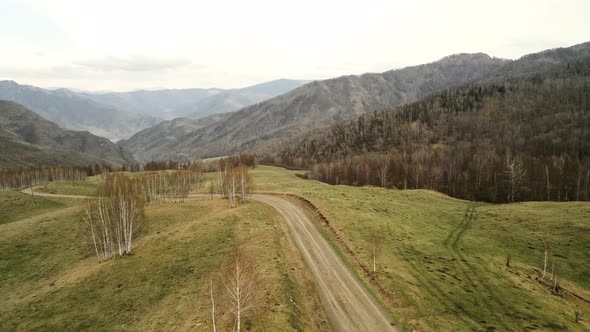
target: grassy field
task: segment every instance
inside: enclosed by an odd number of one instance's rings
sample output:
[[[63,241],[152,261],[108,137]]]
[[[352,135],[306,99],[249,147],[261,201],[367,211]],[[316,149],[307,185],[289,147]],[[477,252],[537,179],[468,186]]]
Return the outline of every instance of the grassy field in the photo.
[[[545,242],[550,245],[562,287],[590,300],[590,204],[579,202],[560,203],[534,202],[500,205],[467,202],[426,190],[403,191],[328,185],[298,177],[304,172],[259,165],[252,173],[258,192],[294,193],[309,200],[329,219],[330,228],[322,227],[326,235],[390,310],[400,324],[409,330],[448,330],[459,331],[482,330],[590,330],[590,305],[569,295],[555,296],[535,279],[542,268]],[[269,207],[253,202],[235,209],[229,209],[226,202],[218,199],[204,199],[148,207],[149,230],[137,243],[134,256],[99,264],[81,242],[80,202],[37,198],[37,205],[32,205],[31,197],[18,192],[0,191],[0,330],[68,330],[85,329],[120,330],[209,330],[211,324],[208,293],[209,280],[216,279],[233,245],[240,243],[251,249],[264,278],[263,301],[247,319],[246,327],[258,331],[291,330],[328,330],[326,319],[314,291],[312,279],[284,224]],[[46,190],[53,193],[87,195],[94,191],[96,181],[75,184],[65,183],[48,185]],[[372,237],[378,238],[377,273],[364,273],[372,269]],[[231,329],[232,320],[227,312],[218,314],[220,330]],[[207,192],[214,174],[207,174],[201,192]],[[577,324],[574,320],[575,311],[583,312],[583,320]]]
[[[90,196],[95,196],[98,185],[98,182],[90,181],[84,182],[53,182],[43,185],[35,187],[35,191],[46,193],[55,194],[75,195]]]
[[[307,198],[325,214],[335,232],[332,240],[351,249],[352,253],[345,254],[359,271],[372,269],[372,236],[377,235],[379,246],[377,258],[378,271],[373,277],[372,285],[384,288],[380,295],[403,325],[415,330],[582,330],[589,329],[590,314],[589,305],[570,296],[558,297],[537,282],[535,268],[542,269],[545,242],[551,246],[563,287],[590,299],[590,219],[590,204],[577,202],[563,203],[531,202],[506,205],[494,205],[474,203],[453,199],[441,194],[424,190],[402,191],[329,185],[297,177],[301,172],[260,165],[253,173],[257,190],[269,192],[289,192]],[[574,321],[574,311],[582,311],[586,319],[579,324]],[[504,265],[508,255],[511,261],[509,268]]]
[[[0,225],[27,218],[33,216],[57,210],[65,207],[65,203],[45,199],[41,197],[35,197],[36,205],[35,203],[30,195],[25,195],[19,192],[0,190]]]
[[[202,199],[178,203],[168,203],[149,207],[146,212],[149,223],[148,231],[135,243],[134,255],[99,264],[83,240],[79,205],[46,202],[47,209],[25,213],[10,208],[10,216],[0,228],[0,330],[194,330],[211,331],[209,284],[211,278],[217,285],[217,291],[221,292],[217,274],[227,260],[232,247],[239,243],[251,250],[262,279],[258,287],[263,300],[245,319],[244,326],[253,331],[300,330],[325,330],[329,328],[314,291],[311,278],[286,228],[268,207],[255,203],[250,203],[235,209],[229,209],[226,201]],[[233,322],[221,295],[217,293],[219,330],[230,330]],[[15,198],[25,201],[29,196],[14,192],[1,192],[0,205]]]

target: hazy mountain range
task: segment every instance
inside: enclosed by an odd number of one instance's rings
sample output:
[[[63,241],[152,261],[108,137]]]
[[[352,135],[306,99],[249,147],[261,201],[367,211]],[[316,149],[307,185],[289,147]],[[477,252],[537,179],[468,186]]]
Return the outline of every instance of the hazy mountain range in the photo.
[[[67,130],[31,111],[19,104],[9,101],[0,101],[0,158],[0,167],[8,167],[27,166],[34,167],[52,165],[86,165],[96,163],[118,165],[135,162],[132,154],[123,148],[105,138],[96,136],[88,132]]]
[[[239,89],[219,89],[215,88],[205,89],[179,89],[157,90],[144,90],[119,93],[115,92],[94,94],[90,93],[82,94],[86,97],[100,103],[112,106],[125,111],[167,119],[182,117],[196,118],[217,113],[231,112],[287,92],[308,82],[300,80],[279,79]]]
[[[54,122],[65,128],[76,130],[86,130],[94,134],[114,140],[124,138],[135,132],[159,123],[161,119],[126,112],[108,105],[97,103],[75,92],[66,89],[48,90],[26,85],[20,85],[12,81],[0,81],[0,100],[7,100],[19,103],[50,121]]]
[[[268,82],[240,89],[223,90],[214,88],[209,89],[145,90],[128,92],[89,93],[61,88],[48,90],[26,85],[20,85],[13,81],[0,81],[0,100],[14,101],[32,110],[45,118],[58,124],[65,128],[76,130],[86,130],[114,141],[130,137],[134,133],[157,124],[163,120],[184,116],[198,118],[209,114],[231,112],[286,92],[308,82],[282,79]]]

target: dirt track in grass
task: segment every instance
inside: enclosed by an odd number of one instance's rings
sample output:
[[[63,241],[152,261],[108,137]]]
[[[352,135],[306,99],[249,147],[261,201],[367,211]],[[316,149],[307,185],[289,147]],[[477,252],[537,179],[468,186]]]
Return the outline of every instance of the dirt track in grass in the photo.
[[[281,216],[287,224],[297,244],[309,266],[316,280],[318,291],[323,305],[335,329],[341,331],[396,331],[397,329],[391,325],[389,316],[380,307],[368,291],[354,275],[306,215],[301,207],[280,196],[256,194],[251,198],[273,207]]]

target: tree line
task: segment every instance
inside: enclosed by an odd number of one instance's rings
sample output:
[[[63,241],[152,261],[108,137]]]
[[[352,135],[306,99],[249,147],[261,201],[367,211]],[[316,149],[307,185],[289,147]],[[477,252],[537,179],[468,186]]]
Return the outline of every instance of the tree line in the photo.
[[[357,119],[314,131],[285,145],[276,153],[265,157],[267,161],[310,169],[309,177],[328,183],[354,185],[373,185],[408,189],[421,188],[433,189],[459,198],[496,202],[512,202],[526,200],[588,200],[590,195],[590,65],[588,60],[573,64],[548,74],[507,81],[472,85],[440,92],[413,103],[392,109],[366,114]]]
[[[201,185],[202,179],[202,172],[198,169],[192,170],[180,170],[172,172],[147,172],[138,177],[135,181],[138,192],[145,198],[147,205],[160,203],[161,201],[173,199],[182,202],[187,197],[189,193],[195,190]]]
[[[89,172],[89,167],[47,167],[45,168],[30,168],[8,169],[0,169],[0,189],[19,189],[52,182],[77,181],[85,181]]]

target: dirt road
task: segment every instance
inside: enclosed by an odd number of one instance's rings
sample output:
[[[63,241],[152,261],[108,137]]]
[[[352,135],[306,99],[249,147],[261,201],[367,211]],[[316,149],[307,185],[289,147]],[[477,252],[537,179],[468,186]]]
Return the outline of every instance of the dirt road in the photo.
[[[96,198],[91,196],[76,195],[58,194],[54,194],[35,191],[33,191],[34,195],[37,196],[45,197],[64,198],[83,199],[87,199]],[[31,195],[31,189],[27,188],[28,189],[21,190],[21,192],[26,194]]]
[[[374,299],[352,273],[335,251],[323,237],[319,231],[309,219],[300,207],[288,200],[279,196],[272,195],[254,194],[251,198],[275,208],[288,225],[297,244],[314,275],[321,300],[335,330],[340,331],[398,331],[390,323],[390,318],[379,306]]]

